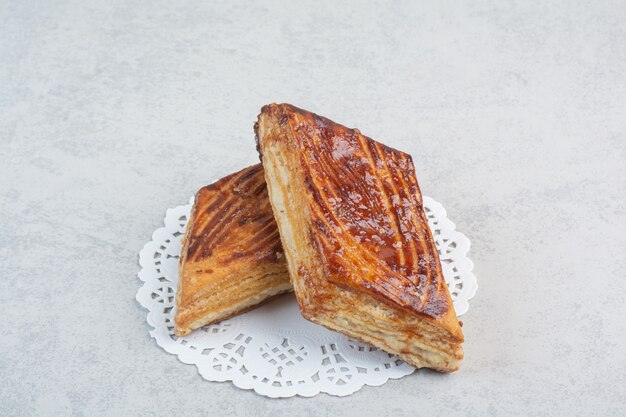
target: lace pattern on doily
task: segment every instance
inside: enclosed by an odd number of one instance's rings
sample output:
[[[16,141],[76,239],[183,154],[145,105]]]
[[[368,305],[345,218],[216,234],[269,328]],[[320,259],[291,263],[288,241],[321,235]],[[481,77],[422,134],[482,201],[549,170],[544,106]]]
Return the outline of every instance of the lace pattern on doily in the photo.
[[[159,345],[171,354],[176,354],[183,363],[196,365],[202,378],[212,381],[231,381],[240,388],[253,389],[258,393],[269,397],[312,396],[322,392],[340,396],[348,395],[360,389],[364,385],[378,386],[393,378],[399,378],[413,372],[414,368],[393,355],[327,330],[302,319],[293,294],[284,295],[252,311],[219,323],[201,328],[184,337],[174,337],[173,332],[174,301],[178,276],[178,260],[181,249],[181,241],[191,208],[191,203],[167,210],[164,227],[157,229],[140,253],[140,278],[143,283],[135,298],[149,311],[147,321],[153,329],[149,332]],[[442,204],[424,196],[425,211],[439,251],[444,274],[458,315],[464,314],[469,308],[468,300],[475,294],[477,287],[470,259],[466,256],[470,246],[469,240],[455,229],[455,225],[448,219]]]

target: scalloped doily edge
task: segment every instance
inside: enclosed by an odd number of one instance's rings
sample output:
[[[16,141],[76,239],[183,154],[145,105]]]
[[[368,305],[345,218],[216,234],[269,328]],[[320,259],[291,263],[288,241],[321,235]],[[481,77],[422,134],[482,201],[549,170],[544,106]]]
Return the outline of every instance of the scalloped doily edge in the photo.
[[[377,387],[383,385],[391,379],[399,379],[412,374],[418,370],[412,367],[410,371],[402,374],[386,376],[375,382],[365,382],[351,386],[349,391],[338,393],[326,391],[322,389],[305,393],[293,391],[284,395],[277,396],[267,392],[263,392],[256,387],[248,385],[248,381],[244,379],[236,377],[232,379],[226,378],[223,380],[210,380],[204,377],[195,363],[187,361],[183,358],[184,354],[172,351],[167,345],[162,344],[155,334],[157,330],[157,325],[150,320],[150,314],[152,311],[149,305],[145,304],[140,296],[140,294],[146,284],[146,280],[142,278],[142,271],[146,268],[145,259],[147,253],[154,253],[150,251],[158,235],[165,232],[167,228],[166,220],[171,210],[176,210],[192,205],[194,200],[193,195],[187,204],[180,205],[173,208],[167,209],[166,214],[162,222],[163,226],[157,229],[152,233],[150,241],[146,242],[139,253],[139,265],[141,268],[137,275],[142,284],[135,295],[135,300],[144,308],[148,311],[147,322],[150,327],[149,334],[155,340],[156,344],[168,353],[176,356],[179,361],[186,365],[195,366],[198,374],[202,379],[212,382],[219,382],[223,383],[230,382],[240,389],[247,390],[254,390],[257,394],[272,398],[291,398],[297,396],[308,398],[313,397],[321,393],[339,397],[348,396],[360,390],[365,386]],[[429,197],[425,196],[422,198],[438,206],[443,213],[443,217],[449,221],[451,230],[458,234],[461,238],[467,241],[467,248],[461,252],[465,258],[469,260],[468,273],[473,274],[473,262],[467,256],[472,243],[463,233],[456,231],[456,225],[447,218],[447,212],[441,203]],[[465,300],[467,305],[464,312],[456,315],[459,317],[464,314],[469,310],[469,300],[475,296],[478,288],[477,281],[474,276],[473,287]]]

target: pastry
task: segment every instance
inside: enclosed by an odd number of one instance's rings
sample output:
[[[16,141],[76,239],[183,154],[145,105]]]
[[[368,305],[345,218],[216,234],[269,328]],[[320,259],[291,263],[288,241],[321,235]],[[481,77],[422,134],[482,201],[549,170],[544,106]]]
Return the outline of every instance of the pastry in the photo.
[[[263,107],[255,127],[257,146],[262,158],[270,199],[277,222],[293,286],[303,316],[309,320],[399,356],[416,367],[426,367],[445,372],[457,370],[463,357],[462,344],[464,338],[443,276],[438,253],[423,210],[422,199],[411,157],[330,120],[287,104],[272,104]]]
[[[184,335],[202,326],[219,321],[248,310],[274,296],[291,290],[289,277],[276,225],[268,198],[262,165],[258,164],[228,176],[200,189],[196,195],[184,238],[179,267],[179,279],[176,296],[175,335]]]

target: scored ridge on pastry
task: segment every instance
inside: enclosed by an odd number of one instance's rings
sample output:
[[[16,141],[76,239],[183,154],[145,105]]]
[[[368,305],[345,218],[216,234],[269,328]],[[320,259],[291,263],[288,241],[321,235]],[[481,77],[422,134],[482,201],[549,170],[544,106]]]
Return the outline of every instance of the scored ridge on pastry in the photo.
[[[438,253],[423,210],[422,199],[411,157],[362,135],[358,130],[346,128],[327,119],[287,104],[270,104],[262,108],[255,127],[257,146],[262,158],[270,199],[278,225],[292,281],[302,314],[309,320],[395,354],[416,367],[426,367],[445,372],[457,370],[463,357],[461,344],[464,340],[442,272]]]
[[[184,237],[179,266],[179,279],[176,296],[175,335],[184,335],[199,327],[225,319],[250,309],[272,297],[291,290],[291,286],[277,228],[268,198],[262,165],[258,164],[223,178],[212,184],[202,188],[197,192]]]

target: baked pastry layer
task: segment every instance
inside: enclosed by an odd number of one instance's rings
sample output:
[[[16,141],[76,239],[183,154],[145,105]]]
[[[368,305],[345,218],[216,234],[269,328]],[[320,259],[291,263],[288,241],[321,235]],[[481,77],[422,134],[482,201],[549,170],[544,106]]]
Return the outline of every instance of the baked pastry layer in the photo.
[[[463,336],[442,273],[437,250],[423,211],[422,200],[411,157],[362,135],[358,130],[346,128],[327,119],[286,104],[263,106],[255,127],[258,148],[262,158],[270,197],[286,256],[293,286],[303,315],[310,320],[398,355],[416,367],[426,367],[445,372],[458,370],[463,354],[461,346]]]
[[[175,335],[184,335],[199,327],[222,320],[254,307],[271,297],[292,290],[277,228],[268,198],[262,165],[258,164],[219,180],[198,190],[184,237],[179,267],[179,278],[176,297]]]

